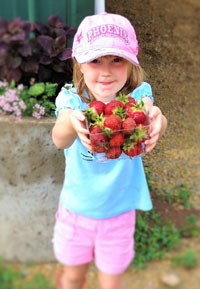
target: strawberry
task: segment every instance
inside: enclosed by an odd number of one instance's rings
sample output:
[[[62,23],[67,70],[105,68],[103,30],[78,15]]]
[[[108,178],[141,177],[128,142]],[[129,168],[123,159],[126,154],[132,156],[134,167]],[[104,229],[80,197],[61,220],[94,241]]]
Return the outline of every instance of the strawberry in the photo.
[[[144,112],[142,111],[137,111],[133,112],[133,117],[136,123],[139,124],[144,124],[146,120],[146,116]]]
[[[120,146],[124,143],[125,139],[124,138],[123,133],[119,133],[121,132],[114,134],[111,138],[109,142],[110,147],[115,147]]]
[[[107,150],[106,146],[97,146],[93,145],[92,147],[94,152],[99,153],[103,153],[107,151]]]
[[[136,125],[136,123],[134,119],[129,117],[127,117],[122,123],[122,128],[124,129],[124,133],[127,134],[132,134],[134,132]]]
[[[124,113],[124,106],[122,102],[118,100],[114,100],[110,101],[107,105],[106,103],[105,110],[105,114],[108,115],[114,114],[119,115],[125,114]]]
[[[99,101],[96,100],[96,101],[91,102],[89,105],[89,107],[94,114],[97,113],[95,114],[101,115],[101,113],[104,113],[105,106],[106,106],[103,102]]]
[[[101,127],[97,125],[91,125],[89,128],[90,134],[95,134],[103,132],[101,131]]]
[[[148,127],[143,124],[138,124],[135,129],[134,133],[130,136],[130,140],[131,139],[138,143],[142,143],[143,142],[149,138],[148,131]]]
[[[122,153],[122,149],[119,147],[112,147],[107,151],[106,156],[108,159],[115,159],[119,158]]]
[[[88,107],[88,109],[84,111],[85,116],[86,116],[88,123],[88,124],[92,123],[96,121],[100,118],[100,115],[103,115],[105,107],[105,104],[103,102],[99,101],[96,100],[96,101],[91,102]]]
[[[121,122],[122,122],[121,118],[117,115],[113,115],[115,114],[111,115],[105,115],[104,117],[104,121],[103,125],[104,129],[113,131],[120,130],[121,128]]]
[[[133,104],[131,103],[127,103],[125,109],[127,115],[135,120],[136,124],[142,124],[140,123],[144,124],[146,121],[146,116],[144,110],[144,102],[142,101],[140,101],[140,103]]]
[[[90,132],[90,140],[92,145],[101,147],[105,146],[108,142],[108,137],[102,133],[102,131],[100,127],[98,126],[92,126],[89,128]]]
[[[120,92],[119,97],[118,95],[115,99],[120,101],[126,106],[127,103],[131,103],[135,104],[136,102],[134,98],[129,95],[128,95],[121,93]]]
[[[134,98],[130,96],[128,96],[128,103],[130,103],[135,104],[136,102]]]
[[[141,154],[143,151],[141,143],[138,143],[140,144],[134,142],[133,140],[132,143],[129,139],[128,141],[124,143],[123,150],[125,154],[131,157],[137,156]]]

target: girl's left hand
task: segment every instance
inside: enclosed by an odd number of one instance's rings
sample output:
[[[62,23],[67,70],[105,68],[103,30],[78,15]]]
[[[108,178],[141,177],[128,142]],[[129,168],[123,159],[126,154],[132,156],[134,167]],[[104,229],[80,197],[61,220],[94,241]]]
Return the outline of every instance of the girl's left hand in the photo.
[[[156,106],[152,106],[151,110],[149,112],[149,116],[151,123],[150,139],[146,140],[145,143],[145,152],[150,152],[156,145],[160,137],[164,132],[167,124],[166,119],[159,108]]]

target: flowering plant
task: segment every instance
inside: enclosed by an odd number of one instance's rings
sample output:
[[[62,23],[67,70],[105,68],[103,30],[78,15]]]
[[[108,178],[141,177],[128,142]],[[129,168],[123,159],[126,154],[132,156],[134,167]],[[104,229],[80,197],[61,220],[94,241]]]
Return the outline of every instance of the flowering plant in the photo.
[[[19,84],[16,86],[13,80],[10,85],[5,81],[0,81],[0,115],[9,115],[13,118],[19,120],[23,116],[32,116],[39,119],[43,116],[54,116],[55,108],[54,102],[55,100],[56,91],[58,84],[54,83],[42,83],[44,82],[34,84],[29,87],[22,85],[24,84]]]

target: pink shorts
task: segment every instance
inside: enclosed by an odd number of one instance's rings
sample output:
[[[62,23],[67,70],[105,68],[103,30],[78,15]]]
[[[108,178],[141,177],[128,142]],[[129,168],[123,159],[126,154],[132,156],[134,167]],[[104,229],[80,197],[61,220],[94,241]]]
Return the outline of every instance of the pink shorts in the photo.
[[[60,204],[56,216],[56,223],[54,229],[54,236],[53,240],[55,257],[61,264],[73,266],[88,263],[94,260],[95,263],[98,269],[107,274],[118,274],[124,272],[129,265],[134,255],[134,240],[135,220],[136,214],[135,209],[117,216],[107,219],[94,219],[82,216],[67,210]]]

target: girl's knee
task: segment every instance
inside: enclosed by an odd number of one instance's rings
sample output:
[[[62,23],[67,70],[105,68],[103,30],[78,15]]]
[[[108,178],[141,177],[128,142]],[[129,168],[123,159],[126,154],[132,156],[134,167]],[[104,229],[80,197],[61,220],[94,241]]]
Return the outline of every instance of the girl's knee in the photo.
[[[72,283],[78,283],[83,281],[85,277],[88,267],[87,265],[83,265],[81,266],[65,266],[63,274],[63,279],[67,280]]]
[[[111,275],[105,274],[101,272],[100,274],[99,272],[99,280],[101,288],[102,289],[121,289],[125,288],[123,286],[123,279],[121,274],[119,275]]]
[[[83,275],[76,273],[78,272],[69,271],[65,271],[62,278],[64,279],[64,282],[66,280],[70,282],[71,283],[77,283],[82,281],[84,277],[85,276],[81,276]]]

